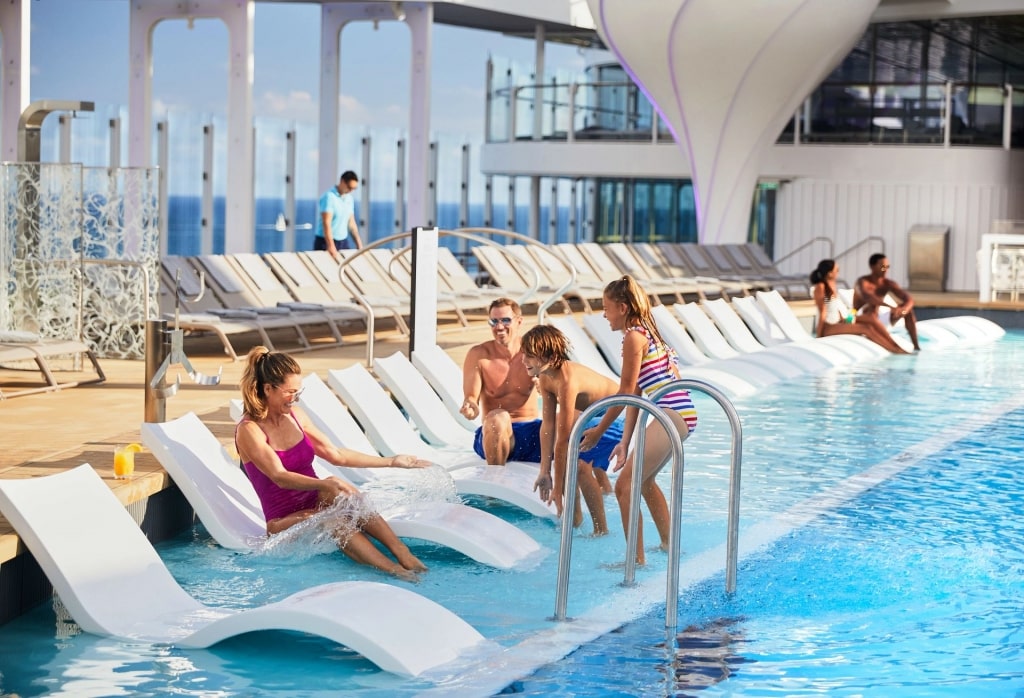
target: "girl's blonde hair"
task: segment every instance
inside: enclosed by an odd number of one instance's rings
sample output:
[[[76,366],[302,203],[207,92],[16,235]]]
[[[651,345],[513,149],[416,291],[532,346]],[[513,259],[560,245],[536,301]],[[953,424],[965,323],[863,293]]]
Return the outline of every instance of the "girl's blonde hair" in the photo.
[[[604,289],[604,297],[611,302],[622,303],[627,306],[627,318],[626,327],[639,325],[647,330],[654,339],[657,344],[665,346],[666,344],[659,332],[651,312],[651,306],[647,295],[633,277],[625,275],[619,279],[611,282]]]
[[[247,355],[247,363],[240,381],[240,387],[245,415],[251,420],[260,421],[267,417],[266,386],[281,386],[289,375],[301,375],[301,370],[297,362],[289,355],[278,352],[271,352],[266,346],[256,346]]]

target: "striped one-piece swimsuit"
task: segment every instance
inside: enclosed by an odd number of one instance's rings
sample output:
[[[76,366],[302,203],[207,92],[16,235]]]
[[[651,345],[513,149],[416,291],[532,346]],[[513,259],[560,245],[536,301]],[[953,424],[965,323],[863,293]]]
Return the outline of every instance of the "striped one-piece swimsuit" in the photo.
[[[677,379],[675,368],[678,362],[677,356],[672,348],[656,341],[649,331],[640,325],[626,328],[626,332],[633,331],[641,333],[647,339],[647,349],[641,361],[638,383],[642,391],[648,398],[660,388]],[[689,391],[684,389],[671,391],[661,396],[655,403],[660,407],[677,411],[684,419],[691,433],[697,426],[697,412]]]

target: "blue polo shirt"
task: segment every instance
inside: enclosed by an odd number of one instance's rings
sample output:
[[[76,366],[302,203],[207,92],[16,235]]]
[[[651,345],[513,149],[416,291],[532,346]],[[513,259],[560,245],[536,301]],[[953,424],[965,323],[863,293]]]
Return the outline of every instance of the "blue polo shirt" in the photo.
[[[319,200],[318,213],[316,220],[316,229],[315,236],[324,237],[322,213],[331,213],[331,229],[333,239],[337,242],[347,239],[349,235],[348,223],[354,214],[354,197],[352,193],[340,194],[335,186],[326,192]]]

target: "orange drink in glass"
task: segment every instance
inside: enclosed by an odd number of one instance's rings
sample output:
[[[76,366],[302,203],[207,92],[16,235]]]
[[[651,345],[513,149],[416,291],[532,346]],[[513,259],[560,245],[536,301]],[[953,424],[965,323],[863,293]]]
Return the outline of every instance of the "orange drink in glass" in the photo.
[[[130,479],[134,472],[134,455],[141,450],[141,445],[132,443],[126,446],[116,448],[114,452],[114,467],[113,467],[115,479]]]

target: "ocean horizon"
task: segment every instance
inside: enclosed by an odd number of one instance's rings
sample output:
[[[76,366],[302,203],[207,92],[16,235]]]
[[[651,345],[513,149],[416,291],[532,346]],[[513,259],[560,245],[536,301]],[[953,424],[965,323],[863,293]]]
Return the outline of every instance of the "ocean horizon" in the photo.
[[[170,255],[192,256],[202,253],[202,201],[200,196],[170,195],[168,199],[167,224],[168,235],[167,250]],[[255,202],[254,251],[260,254],[285,250],[288,242],[284,233],[279,228],[278,222],[284,211],[284,200],[280,198],[257,198]],[[468,220],[465,225],[460,223],[460,203],[438,203],[437,226],[443,229],[453,229],[461,227],[488,227],[505,229],[508,205],[495,202],[490,226],[485,226],[484,207],[482,203],[470,204]],[[361,224],[360,232],[365,242],[372,242],[396,234],[394,201],[375,201],[370,204],[368,232]],[[296,250],[312,250],[318,200],[305,199],[296,201]],[[219,196],[213,200],[213,252],[220,255],[224,252],[225,197]],[[569,226],[569,207],[561,206],[558,210],[556,242],[574,242]],[[515,231],[528,230],[529,205],[517,205],[515,209]],[[451,237],[441,237],[441,243],[455,252],[466,248],[466,241]],[[542,227],[547,227],[549,206],[541,206]],[[357,201],[356,220],[363,218]],[[407,221],[407,229],[416,224],[412,221]]]

